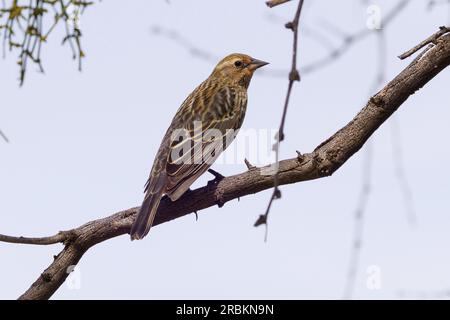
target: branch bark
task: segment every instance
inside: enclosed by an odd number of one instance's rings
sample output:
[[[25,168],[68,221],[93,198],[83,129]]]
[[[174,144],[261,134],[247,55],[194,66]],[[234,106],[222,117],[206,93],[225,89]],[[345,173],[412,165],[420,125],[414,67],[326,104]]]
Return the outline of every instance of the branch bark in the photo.
[[[416,59],[378,93],[372,97],[361,111],[344,127],[316,148],[313,152],[279,162],[278,183],[283,185],[330,176],[364,145],[368,139],[406,100],[450,64],[450,34],[444,34],[435,39],[434,44],[425,54]],[[85,252],[95,245],[108,239],[128,233],[138,209],[137,207],[122,211],[105,218],[89,222],[77,228],[59,233],[52,237],[41,238],[0,237],[0,241],[31,244],[47,244],[56,243],[55,239],[64,244],[64,248],[49,266],[19,299],[48,299],[62,285],[73,265],[77,264]],[[175,202],[171,202],[167,197],[162,200],[154,225],[161,224],[196,211],[223,204],[231,200],[272,188],[274,183],[273,176],[262,175],[259,168],[251,168],[246,172],[225,178],[217,184],[203,187],[188,193]]]

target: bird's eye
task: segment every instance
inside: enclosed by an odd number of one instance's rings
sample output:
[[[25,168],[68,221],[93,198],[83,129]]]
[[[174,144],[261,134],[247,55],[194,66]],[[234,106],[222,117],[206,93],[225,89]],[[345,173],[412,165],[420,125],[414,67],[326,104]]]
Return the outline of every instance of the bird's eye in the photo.
[[[238,60],[239,61],[235,61],[234,65],[237,67],[242,67],[243,64],[242,61]]]

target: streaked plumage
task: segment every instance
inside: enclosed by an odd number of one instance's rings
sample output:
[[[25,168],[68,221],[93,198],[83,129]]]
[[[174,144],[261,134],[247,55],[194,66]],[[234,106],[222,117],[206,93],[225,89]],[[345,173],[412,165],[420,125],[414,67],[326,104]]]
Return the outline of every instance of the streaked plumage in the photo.
[[[146,194],[142,205],[130,233],[132,239],[142,239],[149,231],[157,211],[161,197],[165,194],[173,201],[179,199],[189,188],[196,179],[206,171],[225,148],[235,138],[235,133],[226,130],[229,129],[238,130],[241,126],[245,115],[247,103],[247,90],[254,71],[267,63],[243,54],[231,54],[219,62],[210,76],[189,95],[178,110],[164,137],[155,159],[145,190]],[[180,140],[172,141],[172,135],[178,132],[186,132],[189,136]],[[216,136],[207,136],[208,129],[216,129]],[[196,126],[197,121],[201,121],[202,126],[200,132]],[[173,160],[175,152],[180,157]],[[224,143],[228,138],[228,143]]]

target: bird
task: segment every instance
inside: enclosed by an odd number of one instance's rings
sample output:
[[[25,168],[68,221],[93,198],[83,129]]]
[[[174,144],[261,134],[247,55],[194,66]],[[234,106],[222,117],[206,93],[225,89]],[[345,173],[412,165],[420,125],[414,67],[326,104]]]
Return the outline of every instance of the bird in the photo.
[[[161,199],[165,194],[172,201],[178,200],[202,174],[206,172],[221,153],[234,139],[243,122],[247,106],[247,90],[253,75],[256,70],[268,64],[267,62],[253,58],[247,54],[233,53],[220,60],[208,78],[192,91],[180,106],[164,136],[154,160],[150,174],[145,186],[145,197],[130,230],[131,241],[144,238],[149,232],[157,212]]]

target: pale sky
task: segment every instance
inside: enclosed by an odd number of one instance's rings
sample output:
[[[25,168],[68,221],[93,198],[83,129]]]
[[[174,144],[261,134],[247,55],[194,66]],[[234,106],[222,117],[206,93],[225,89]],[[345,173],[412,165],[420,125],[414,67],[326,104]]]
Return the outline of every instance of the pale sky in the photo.
[[[243,52],[271,63],[265,70],[287,70],[290,65],[292,35],[282,25],[294,16],[297,1],[269,10],[262,0],[209,1],[205,0],[137,1],[125,6],[123,1],[108,0],[97,3],[82,15],[83,45],[87,55],[82,73],[78,72],[67,47],[60,47],[62,31],[54,32],[43,52],[45,76],[31,66],[24,87],[18,88],[16,57],[12,53],[0,62],[0,86],[3,99],[0,108],[0,127],[12,141],[8,144],[0,142],[0,210],[3,216],[0,234],[44,237],[140,204],[143,197],[143,188],[160,141],[173,115],[189,92],[209,75],[216,63],[194,57],[177,43],[150,32],[154,26],[176,31],[196,46],[219,58],[233,52]],[[271,212],[268,243],[264,243],[264,228],[253,228],[254,221],[265,210],[271,190],[201,211],[197,223],[193,214],[154,228],[146,240],[130,242],[127,235],[97,245],[86,253],[78,267],[76,285],[64,285],[54,294],[53,299],[212,299],[216,298],[281,299],[342,299],[349,265],[356,207],[361,186],[365,154],[364,150],[352,157],[333,177],[281,187],[283,198],[275,202]],[[365,215],[363,244],[353,298],[371,299],[413,297],[436,294],[450,287],[449,212],[450,173],[444,167],[450,160],[447,146],[449,110],[448,89],[450,70],[445,70],[403,105],[393,118],[379,129],[372,140],[372,190]],[[309,152],[349,121],[364,105],[378,69],[376,37],[372,35],[353,45],[339,60],[305,77],[295,87],[286,125],[286,139],[282,146],[281,158],[295,157],[295,150]],[[448,7],[442,6],[429,11],[425,0],[414,0],[386,30],[387,52],[386,79],[390,80],[409,63],[395,58],[436,31],[438,26],[450,23]],[[62,246],[35,247],[0,243],[0,299],[14,299],[25,291],[51,262]],[[352,33],[366,27],[368,1],[306,1],[300,25],[324,36],[336,47],[340,45],[339,32]],[[279,125],[287,79],[258,75],[252,80],[244,130],[272,130]],[[418,217],[417,225],[410,225],[395,168],[396,164],[393,143],[393,123],[397,124],[400,134],[404,169],[413,195],[414,210]],[[329,50],[307,31],[300,34],[299,65],[305,65],[328,54]],[[244,158],[235,163],[212,166],[225,176],[245,171]],[[379,271],[380,286],[374,289],[366,283],[373,267]],[[392,7],[393,1],[377,1],[384,15]],[[194,185],[200,186],[212,178],[207,174]]]

